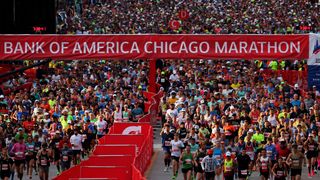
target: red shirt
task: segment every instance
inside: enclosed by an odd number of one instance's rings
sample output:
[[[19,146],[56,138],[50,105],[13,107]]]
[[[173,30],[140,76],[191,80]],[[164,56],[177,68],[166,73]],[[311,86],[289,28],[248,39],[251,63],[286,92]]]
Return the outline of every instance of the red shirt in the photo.
[[[35,121],[27,121],[23,122],[23,124],[24,128],[28,130],[29,131],[31,131],[33,128],[35,123],[33,122]]]
[[[277,144],[276,146],[276,150],[278,154],[278,157],[286,157],[287,159],[288,155],[292,152],[286,147],[283,149],[280,148],[280,144]]]
[[[71,141],[66,140],[68,141],[61,140],[59,143],[59,149],[62,149],[65,142],[66,143],[67,143],[69,148],[72,148],[72,146],[70,142]]]

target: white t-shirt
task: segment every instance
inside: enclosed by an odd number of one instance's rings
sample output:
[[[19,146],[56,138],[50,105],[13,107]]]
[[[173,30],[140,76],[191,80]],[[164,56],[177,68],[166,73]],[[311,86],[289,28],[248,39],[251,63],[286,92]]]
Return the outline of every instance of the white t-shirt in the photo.
[[[171,143],[170,143],[172,147],[172,149],[171,156],[178,157],[180,157],[181,153],[181,149],[179,149],[184,147],[184,146],[183,142],[179,140],[177,141],[171,140]]]
[[[107,126],[107,122],[104,120],[100,121],[100,120],[96,122],[97,130],[97,134],[100,135],[104,135],[105,133],[105,131],[103,130],[105,130]]]
[[[169,109],[168,109],[166,113],[166,117],[167,119],[169,115],[172,119],[176,117],[177,117],[178,113],[176,109],[173,110]]]
[[[276,127],[278,122],[277,121],[275,115],[271,116],[269,115],[267,120],[271,123],[271,126]]]
[[[78,134],[78,135],[73,134],[75,135],[72,135],[70,139],[70,143],[73,144],[72,149],[73,150],[81,150],[82,148],[82,135]]]

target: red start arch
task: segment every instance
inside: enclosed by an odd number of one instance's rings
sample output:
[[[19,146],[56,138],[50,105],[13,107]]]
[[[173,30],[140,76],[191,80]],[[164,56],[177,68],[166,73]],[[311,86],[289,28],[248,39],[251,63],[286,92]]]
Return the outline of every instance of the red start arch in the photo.
[[[150,90],[155,92],[155,81],[156,77],[155,60],[160,58],[179,59],[307,59],[309,56],[309,35],[166,35],[144,34],[142,35],[0,35],[0,60],[31,59],[35,59],[50,58],[58,60],[95,59],[115,59],[119,60],[128,59],[142,59],[151,60],[150,67]]]

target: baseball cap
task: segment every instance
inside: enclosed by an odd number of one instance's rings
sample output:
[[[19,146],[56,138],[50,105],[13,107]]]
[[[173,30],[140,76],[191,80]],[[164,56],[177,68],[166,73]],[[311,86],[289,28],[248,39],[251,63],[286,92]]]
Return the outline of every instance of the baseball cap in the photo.
[[[226,156],[229,156],[230,158],[231,154],[228,150],[228,152],[226,152]]]
[[[298,88],[300,86],[297,84],[295,84],[294,87]]]
[[[212,155],[213,154],[213,150],[211,149],[210,148],[207,152],[208,155]]]

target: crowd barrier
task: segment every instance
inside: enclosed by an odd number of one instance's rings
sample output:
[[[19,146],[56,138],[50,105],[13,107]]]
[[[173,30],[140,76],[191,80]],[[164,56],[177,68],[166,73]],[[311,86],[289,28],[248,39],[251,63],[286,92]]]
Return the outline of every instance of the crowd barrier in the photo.
[[[148,109],[149,113],[144,116],[136,123],[115,123],[109,130],[108,134],[98,140],[98,144],[94,149],[92,154],[88,160],[82,162],[78,165],[71,168],[65,171],[53,179],[58,180],[62,180],[99,179],[115,179],[124,180],[128,179],[137,180],[147,180],[143,175],[150,163],[153,152],[153,137],[152,118],[156,119],[158,109],[159,101],[162,95],[162,91],[157,94],[151,93],[145,93],[146,97],[151,103]]]

